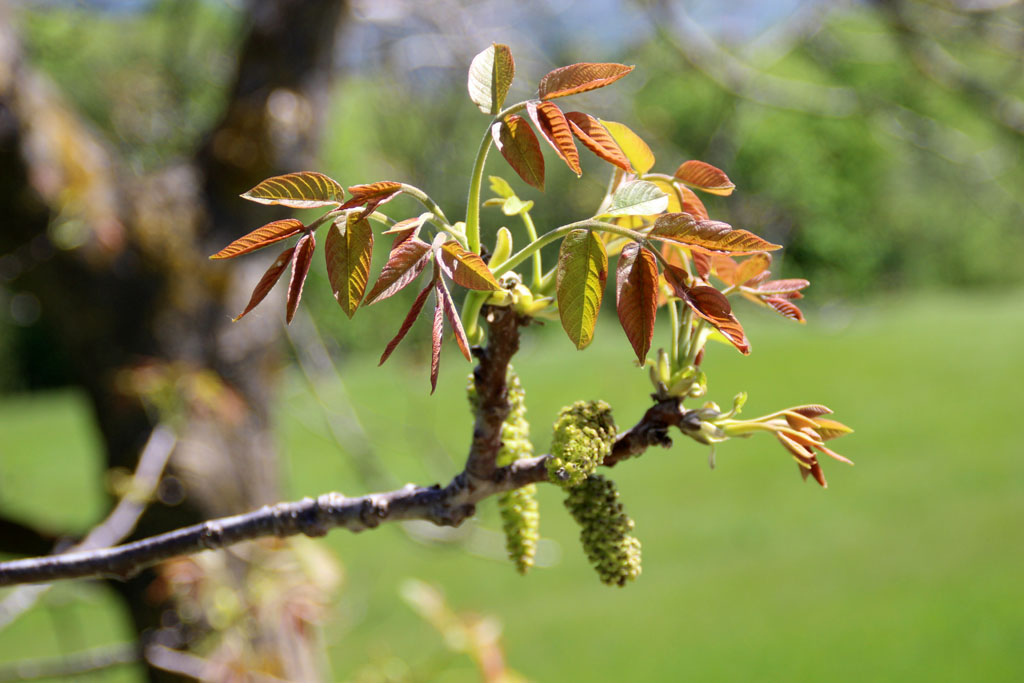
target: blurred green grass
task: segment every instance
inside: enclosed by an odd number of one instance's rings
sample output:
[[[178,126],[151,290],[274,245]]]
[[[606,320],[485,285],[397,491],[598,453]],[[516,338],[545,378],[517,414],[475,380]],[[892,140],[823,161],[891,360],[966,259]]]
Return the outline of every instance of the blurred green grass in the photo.
[[[1024,464],[1014,427],[1023,371],[1024,313],[1019,293],[891,298],[863,308],[824,307],[802,327],[744,308],[739,311],[754,346],[750,359],[721,346],[708,353],[709,397],[725,406],[740,389],[751,395],[744,413],[752,416],[797,403],[824,402],[857,431],[836,444],[858,466],[824,463],[829,490],[801,482],[792,459],[770,438],[721,444],[715,471],[708,471],[705,448],[677,437],[673,449],[651,451],[612,470],[644,548],[644,575],[626,589],[603,587],[587,565],[556,490],[541,487],[542,530],[556,563],[520,578],[491,548],[498,525],[492,502],[481,505],[478,529],[468,529],[468,545],[414,542],[396,525],[358,536],[334,531],[324,542],[337,552],[348,573],[327,633],[337,680],[349,680],[366,666],[404,659],[418,680],[475,680],[469,659],[444,655],[441,637],[397,598],[400,581],[413,576],[441,586],[454,607],[500,618],[509,664],[534,680],[649,680],[1016,681],[1024,678],[1024,588],[1021,583]],[[398,357],[380,369],[374,359],[352,359],[341,368],[347,393],[380,458],[402,482],[446,480],[465,458],[469,420],[463,388],[468,366],[446,345],[438,391],[431,399],[426,369],[417,359]],[[83,401],[66,393],[40,400],[8,399],[0,404],[0,500],[5,508],[59,526],[85,527],[103,507],[95,486],[94,438]],[[538,453],[546,447],[558,407],[580,398],[606,398],[623,428],[639,418],[649,401],[646,374],[631,366],[625,337],[605,318],[592,348],[578,354],[554,325],[528,332],[516,364],[525,385]],[[315,495],[331,488],[355,495],[365,490],[325,430],[322,413],[344,413],[341,388],[326,382],[321,407],[296,375],[288,381],[279,419],[285,476],[291,496]],[[55,651],[51,628],[36,612],[0,634],[0,662]],[[76,617],[89,625],[72,648],[114,640],[125,628],[109,616],[92,623],[108,606],[94,594]]]

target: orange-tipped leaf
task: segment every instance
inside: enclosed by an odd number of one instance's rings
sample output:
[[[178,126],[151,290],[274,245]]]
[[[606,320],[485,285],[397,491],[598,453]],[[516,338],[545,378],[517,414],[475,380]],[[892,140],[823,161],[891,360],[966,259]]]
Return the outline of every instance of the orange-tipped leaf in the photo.
[[[289,218],[272,222],[261,227],[236,240],[209,258],[211,259],[222,259],[233,258],[262,248],[295,235],[305,227],[301,221],[293,218]]]

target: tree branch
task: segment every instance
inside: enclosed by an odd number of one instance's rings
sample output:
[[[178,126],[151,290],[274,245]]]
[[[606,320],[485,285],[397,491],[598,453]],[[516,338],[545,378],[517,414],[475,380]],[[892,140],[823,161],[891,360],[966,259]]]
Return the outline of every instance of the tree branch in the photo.
[[[444,487],[437,485],[426,487],[410,485],[394,491],[349,498],[339,493],[327,493],[317,498],[266,506],[254,512],[213,520],[116,547],[0,563],[0,586],[89,577],[129,578],[144,568],[171,557],[226,547],[243,541],[272,536],[285,537],[301,534],[313,537],[322,536],[334,528],[345,528],[355,532],[375,528],[384,521],[425,520],[441,526],[458,526],[475,513],[477,503],[493,495],[547,480],[546,460],[551,456],[543,455],[517,461],[506,467],[492,467],[492,474],[486,478],[470,475],[467,468]],[[611,453],[603,463],[608,466],[638,455],[653,445],[670,446],[668,431],[671,426],[685,428],[688,414],[676,399],[656,403],[636,425],[619,435]],[[519,324],[513,315],[502,320],[502,324]],[[470,460],[484,451],[473,448]],[[489,435],[483,429],[480,441],[490,444],[484,437]],[[496,370],[482,359],[487,371]]]
[[[510,410],[508,400],[507,373],[510,360],[519,348],[519,326],[528,322],[509,307],[485,307],[483,314],[488,323],[488,343],[486,348],[474,348],[473,352],[480,362],[472,371],[477,394],[478,407],[470,450],[465,469],[471,479],[485,480],[494,476],[497,456],[500,449],[502,426]]]

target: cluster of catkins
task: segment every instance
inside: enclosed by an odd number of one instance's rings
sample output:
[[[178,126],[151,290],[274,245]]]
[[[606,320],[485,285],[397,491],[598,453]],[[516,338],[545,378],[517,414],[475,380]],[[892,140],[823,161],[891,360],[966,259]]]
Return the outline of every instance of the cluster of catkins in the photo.
[[[555,424],[550,459],[547,464],[550,479],[569,491],[565,504],[581,529],[581,541],[586,554],[605,584],[621,586],[640,575],[641,544],[632,534],[634,522],[624,511],[614,482],[593,472],[611,451],[617,430],[609,406],[603,401],[592,402],[579,402],[562,410]]]
[[[562,409],[555,423],[550,457],[547,463],[549,479],[569,492],[565,504],[581,529],[581,541],[585,552],[604,583],[621,586],[640,575],[640,542],[631,534],[634,524],[619,501],[614,482],[593,472],[610,453],[616,434],[616,427],[607,402],[581,402]],[[534,484],[499,495],[498,503],[509,556],[520,573],[525,573],[534,563],[539,535],[539,513]],[[497,466],[506,466],[519,459],[532,456],[533,450],[526,418],[525,394],[518,376],[510,365],[507,376],[508,396],[510,411],[502,427],[502,443],[497,459]],[[474,382],[471,375],[467,387],[470,404],[475,414],[480,408]]]
[[[539,538],[539,515],[535,484],[531,484],[502,494],[497,499],[506,539],[506,549],[517,570],[524,575],[533,566]],[[533,450],[526,418],[525,394],[518,376],[510,364],[507,375],[508,398],[510,411],[502,426],[502,444],[495,463],[499,466],[506,466],[519,459],[532,457]],[[474,382],[471,374],[467,389],[474,414],[479,408]]]

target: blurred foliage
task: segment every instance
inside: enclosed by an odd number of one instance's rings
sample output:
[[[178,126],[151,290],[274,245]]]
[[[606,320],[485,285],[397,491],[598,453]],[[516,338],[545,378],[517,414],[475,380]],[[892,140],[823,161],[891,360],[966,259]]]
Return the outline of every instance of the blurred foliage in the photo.
[[[240,16],[229,4],[199,0],[159,0],[146,3],[144,11],[99,11],[86,5],[66,3],[40,7],[26,5],[19,17],[26,54],[33,64],[42,68],[79,112],[104,132],[133,170],[149,170],[190,152],[219,113],[233,69]]]

